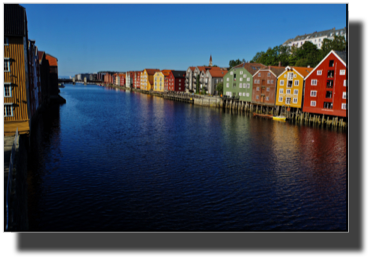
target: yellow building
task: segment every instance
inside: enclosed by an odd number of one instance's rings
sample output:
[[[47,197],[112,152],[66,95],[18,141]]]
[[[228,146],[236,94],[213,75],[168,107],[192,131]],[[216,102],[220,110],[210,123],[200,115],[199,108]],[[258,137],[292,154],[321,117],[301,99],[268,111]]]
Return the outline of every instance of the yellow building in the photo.
[[[154,86],[153,90],[156,91],[163,92],[164,90],[164,75],[161,71],[154,73]]]
[[[304,81],[305,77],[313,70],[313,68],[301,67],[293,67],[287,66],[284,72],[279,75],[277,79],[276,102],[276,106],[284,106],[294,108],[302,108],[302,101]]]
[[[154,74],[160,70],[157,69],[146,69],[141,73],[140,82],[140,88],[143,90],[149,91],[152,90],[154,82]]]

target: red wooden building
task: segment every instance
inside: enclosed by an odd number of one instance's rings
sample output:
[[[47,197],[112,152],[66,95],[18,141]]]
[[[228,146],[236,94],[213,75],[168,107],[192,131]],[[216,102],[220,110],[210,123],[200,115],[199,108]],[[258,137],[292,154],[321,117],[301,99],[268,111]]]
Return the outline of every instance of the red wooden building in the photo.
[[[332,50],[313,70],[305,79],[304,97],[303,112],[328,115],[333,116],[346,117],[346,113],[347,104],[346,100],[347,96],[346,52],[341,52]]]
[[[135,71],[134,73],[133,84],[133,88],[137,88],[140,89],[140,81],[141,71]]]
[[[168,80],[168,91],[184,92],[185,90],[185,85],[186,71],[176,71],[172,70],[169,75]]]

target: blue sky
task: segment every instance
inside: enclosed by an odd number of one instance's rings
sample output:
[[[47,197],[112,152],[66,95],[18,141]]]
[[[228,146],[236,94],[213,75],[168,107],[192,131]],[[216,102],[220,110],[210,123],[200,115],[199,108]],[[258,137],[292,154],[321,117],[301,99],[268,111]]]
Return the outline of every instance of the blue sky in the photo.
[[[102,70],[125,71],[149,68],[186,70],[190,66],[207,65],[211,54],[215,65],[227,67],[230,60],[241,58],[251,60],[256,53],[281,44],[290,38],[315,31],[346,27],[346,6],[342,4],[177,4],[71,4],[21,4],[26,8],[28,19],[29,39],[35,40],[39,50],[45,51],[58,58],[59,76],[72,76],[77,73],[94,72]]]

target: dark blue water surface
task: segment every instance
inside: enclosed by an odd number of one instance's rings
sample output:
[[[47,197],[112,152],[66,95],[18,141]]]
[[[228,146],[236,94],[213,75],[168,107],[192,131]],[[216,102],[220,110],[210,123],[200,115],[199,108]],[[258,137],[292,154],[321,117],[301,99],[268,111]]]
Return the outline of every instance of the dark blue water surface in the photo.
[[[278,122],[245,114],[232,114],[227,111],[191,105],[142,94],[114,90],[96,86],[70,85],[60,91],[67,103],[50,109],[39,118],[32,134],[32,152],[29,159],[28,196],[29,224],[30,230],[57,231],[202,231],[315,230],[346,230],[346,132],[342,132]]]

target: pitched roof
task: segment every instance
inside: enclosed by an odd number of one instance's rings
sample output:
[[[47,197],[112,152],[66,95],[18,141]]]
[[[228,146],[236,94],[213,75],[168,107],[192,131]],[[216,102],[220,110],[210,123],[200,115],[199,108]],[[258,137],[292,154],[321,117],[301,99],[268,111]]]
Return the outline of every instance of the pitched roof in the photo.
[[[346,65],[347,61],[347,52],[345,51],[337,51],[333,50],[337,56],[338,55],[342,60],[342,62],[343,60]]]
[[[290,43],[293,42],[307,39],[311,39],[324,36],[333,37],[336,33],[337,31],[340,35],[341,31],[343,36],[344,35],[346,34],[346,27],[344,27],[344,28],[336,30],[335,28],[328,30],[318,32],[316,31],[313,33],[311,33],[303,35],[298,35],[294,38],[289,39],[282,44],[285,45]]]
[[[155,73],[156,72],[161,70],[158,69],[146,69],[148,75],[154,75]]]
[[[177,78],[185,77],[186,75],[186,71],[175,71],[173,70],[171,71],[174,77]]]
[[[204,72],[208,69],[209,69],[213,68],[209,66],[197,66],[197,67],[200,71],[204,71]]]
[[[44,51],[38,51],[38,57],[40,64],[41,64],[43,56],[45,53]]]
[[[4,4],[4,35],[15,36],[26,36],[27,34],[27,20],[25,8],[17,4]]]
[[[213,67],[212,69],[208,70],[210,74],[213,78],[222,78],[229,72],[226,70],[222,69],[218,67]]]
[[[292,68],[302,75],[304,78],[309,74],[312,72],[313,68],[303,67],[297,67],[291,66],[291,68]]]
[[[47,61],[48,59],[49,65],[50,66],[57,66],[58,68],[58,59],[53,56],[49,55],[50,54],[45,54],[46,56]]]
[[[239,68],[243,67],[252,75],[256,73],[259,69],[263,68],[267,67],[266,66],[260,63],[242,63],[232,68]]]
[[[188,67],[192,70],[190,71],[194,71],[195,67]]]
[[[172,70],[163,70],[161,71],[165,77],[169,76],[171,71]]]
[[[273,66],[266,66],[265,68],[261,68],[259,71],[270,71],[277,77],[285,71],[285,67]],[[257,72],[255,74],[258,72],[257,70]]]

